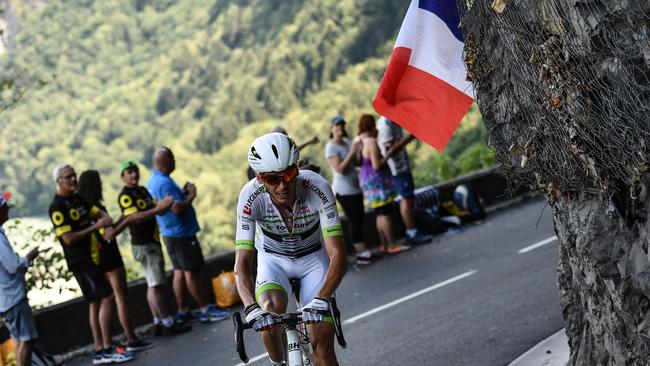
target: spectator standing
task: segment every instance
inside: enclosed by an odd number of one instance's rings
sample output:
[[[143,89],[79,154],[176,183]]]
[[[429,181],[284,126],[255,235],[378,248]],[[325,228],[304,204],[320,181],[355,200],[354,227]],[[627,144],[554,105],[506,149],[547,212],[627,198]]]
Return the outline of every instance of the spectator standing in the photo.
[[[174,201],[169,210],[163,214],[156,217],[162,236],[174,269],[173,288],[178,307],[176,321],[181,322],[190,321],[193,317],[185,299],[186,288],[200,307],[199,320],[203,323],[221,320],[229,316],[229,313],[209,303],[201,285],[200,270],[206,265],[196,234],[200,229],[192,203],[197,195],[197,191],[194,183],[186,182],[182,190],[170,176],[175,169],[175,160],[172,151],[165,146],[156,150],[154,157],[155,169],[147,184],[148,189],[155,200],[161,200],[167,196],[171,196]]]
[[[113,308],[113,301],[112,290],[99,263],[98,245],[105,241],[99,233],[99,229],[109,227],[112,223],[110,217],[96,206],[90,204],[76,192],[78,185],[76,173],[73,167],[67,164],[63,164],[56,167],[53,172],[53,178],[58,188],[49,209],[49,215],[53,224],[55,233],[59,241],[62,245],[68,268],[72,272],[78,283],[84,298],[89,306],[89,321],[94,341],[93,364],[126,362],[134,357],[132,352],[119,353],[117,348],[112,345],[110,325]]]
[[[168,210],[173,202],[172,196],[167,196],[156,203],[145,187],[139,186],[140,175],[138,165],[132,161],[121,163],[121,177],[124,185],[118,197],[118,203],[122,211],[122,216],[114,232],[116,236],[128,226],[130,232],[133,256],[142,266],[147,284],[147,300],[153,318],[154,328],[154,335],[171,335],[186,332],[191,329],[191,325],[177,323],[169,313],[164,294],[166,279],[164,267],[164,260],[161,248],[159,231],[155,216]]]
[[[365,213],[363,199],[363,194],[359,185],[358,177],[355,165],[362,146],[361,140],[351,144],[345,129],[346,122],[343,116],[337,115],[330,120],[330,139],[325,148],[325,156],[332,170],[333,176],[332,188],[336,196],[336,199],[342,207],[349,224],[356,256],[355,263],[359,265],[371,264],[373,260],[372,253],[368,250],[363,237],[363,226]]]
[[[121,325],[127,338],[126,350],[133,352],[151,348],[152,344],[141,339],[137,336],[132,325],[131,316],[128,305],[126,271],[124,265],[113,230],[113,225],[104,228],[100,228],[98,232],[97,252],[99,258],[98,263],[110,285],[116,301],[118,317]],[[96,207],[106,213],[107,211],[103,203],[102,184],[99,172],[95,170],[86,170],[79,176],[78,194],[92,206]]]
[[[427,243],[431,241],[432,237],[418,232],[413,215],[415,203],[414,184],[407,153],[403,146],[416,138],[413,135],[403,136],[402,128],[398,125],[384,117],[381,117],[377,123],[378,137],[378,145],[383,156],[388,165],[400,197],[400,214],[406,228],[406,241],[414,245]]]
[[[24,276],[29,266],[38,255],[38,248],[33,248],[23,257],[18,257],[12,249],[4,230],[1,226],[8,220],[10,207],[8,202],[11,196],[11,192],[4,192],[0,197],[0,316],[4,321],[12,337],[17,342],[16,355],[18,366],[31,366],[31,359],[33,342],[38,336],[31,308],[28,302]]]
[[[382,158],[377,143],[377,132],[375,124],[375,118],[371,115],[366,114],[360,117],[358,128],[359,138],[363,145],[361,152],[362,154],[362,163],[359,175],[360,184],[364,195],[365,200],[369,207],[373,209],[376,215],[376,222],[377,228],[381,241],[381,252],[389,254],[396,254],[411,249],[409,245],[398,245],[395,243],[393,226],[391,220],[391,215],[393,211],[393,202],[397,195],[392,178],[389,171],[386,166],[382,164]]]

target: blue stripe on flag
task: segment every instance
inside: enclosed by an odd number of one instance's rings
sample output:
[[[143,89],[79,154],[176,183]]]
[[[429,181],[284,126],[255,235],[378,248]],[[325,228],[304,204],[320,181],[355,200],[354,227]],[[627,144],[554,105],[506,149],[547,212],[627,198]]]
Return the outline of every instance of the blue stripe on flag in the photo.
[[[460,18],[457,6],[456,0],[419,0],[419,8],[431,12],[444,21],[447,26],[456,38],[460,41],[464,43],[464,39],[459,26],[460,22]]]

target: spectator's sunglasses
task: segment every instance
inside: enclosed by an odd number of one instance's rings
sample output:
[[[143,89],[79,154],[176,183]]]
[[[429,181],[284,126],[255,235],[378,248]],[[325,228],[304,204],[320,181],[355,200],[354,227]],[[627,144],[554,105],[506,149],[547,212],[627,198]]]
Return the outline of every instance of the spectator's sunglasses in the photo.
[[[299,172],[299,170],[296,164],[290,166],[284,170],[280,172],[266,173],[260,173],[259,178],[263,183],[271,185],[278,185],[283,181],[286,183],[288,183],[295,179]]]

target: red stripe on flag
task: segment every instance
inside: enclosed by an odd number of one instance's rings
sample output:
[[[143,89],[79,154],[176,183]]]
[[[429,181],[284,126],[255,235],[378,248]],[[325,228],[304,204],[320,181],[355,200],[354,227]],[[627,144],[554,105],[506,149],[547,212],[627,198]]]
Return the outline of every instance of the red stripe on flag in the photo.
[[[472,103],[472,99],[452,86],[430,74],[407,64],[412,50],[405,48],[396,48],[393,54],[373,104],[377,112],[400,125],[421,140],[431,145],[439,151],[443,150],[460,123],[463,117]]]

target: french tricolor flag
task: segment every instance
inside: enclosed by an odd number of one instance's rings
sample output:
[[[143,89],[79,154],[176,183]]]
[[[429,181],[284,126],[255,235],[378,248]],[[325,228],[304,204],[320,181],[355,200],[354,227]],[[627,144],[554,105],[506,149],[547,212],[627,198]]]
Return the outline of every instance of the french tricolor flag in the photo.
[[[466,80],[466,69],[463,60],[464,38],[459,27],[460,19],[456,0],[412,0],[399,33],[393,53],[374,101],[373,106],[378,113],[395,122],[423,141],[442,151],[457,128],[462,118],[474,100],[474,91],[470,82]]]

